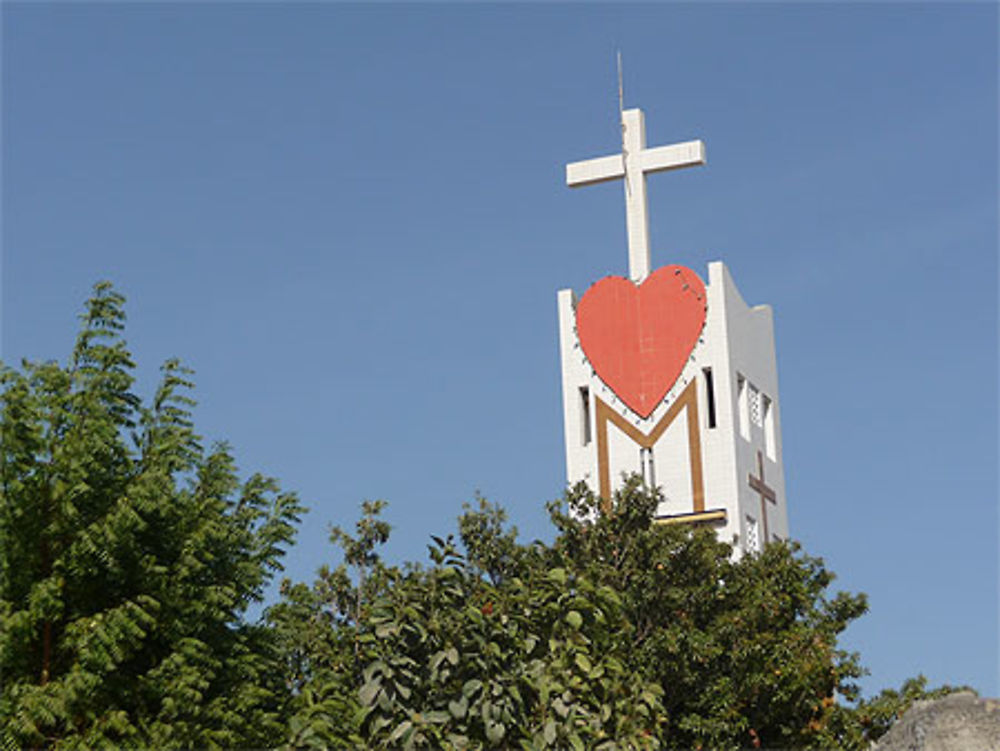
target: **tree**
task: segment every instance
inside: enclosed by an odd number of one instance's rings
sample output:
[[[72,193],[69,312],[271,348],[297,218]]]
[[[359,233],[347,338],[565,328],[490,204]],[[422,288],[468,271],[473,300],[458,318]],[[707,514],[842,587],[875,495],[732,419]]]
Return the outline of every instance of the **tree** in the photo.
[[[629,748],[655,748],[660,714],[659,687],[626,670],[626,653],[631,630],[615,591],[562,568],[529,567],[524,578],[513,576],[497,586],[479,577],[449,541],[438,538],[431,550],[433,568],[410,572],[375,603],[364,637],[368,659],[359,693],[363,711],[363,731],[370,746],[381,748]]]
[[[268,618],[286,638],[288,667],[296,683],[297,703],[291,721],[290,747],[387,748],[655,748],[659,711],[659,688],[628,673],[624,665],[628,626],[616,593],[560,568],[545,568],[537,557],[523,569],[523,580],[496,554],[490,560],[499,567],[488,577],[483,558],[467,562],[450,539],[433,538],[430,567],[411,565],[404,571],[383,564],[375,549],[388,538],[388,529],[378,518],[384,504],[366,503],[354,538],[336,528],[330,538],[344,548],[345,562],[332,571],[324,566],[312,588],[284,582],[284,600],[268,611]],[[463,517],[463,530],[495,551],[533,555],[529,550],[513,544],[502,528],[502,512],[480,500],[481,508]],[[348,564],[359,570],[350,578]]]
[[[667,749],[770,747],[786,748],[823,746],[836,697],[852,700],[858,692],[853,680],[863,674],[857,656],[837,649],[837,636],[867,608],[864,596],[826,592],[834,578],[820,560],[803,555],[796,544],[770,544],[761,555],[747,555],[734,562],[730,545],[718,541],[712,530],[662,526],[653,523],[658,494],[645,491],[636,476],[615,496],[611,514],[598,513],[599,499],[581,485],[568,494],[565,504],[554,504],[550,509],[558,534],[549,558],[582,571],[619,592],[635,631],[629,668],[657,682],[663,688],[666,719],[663,740]]]
[[[362,512],[353,536],[336,526],[331,529],[330,541],[343,549],[344,560],[335,570],[323,565],[312,587],[284,580],[281,587],[282,600],[267,610],[267,618],[281,648],[287,684],[291,687],[293,698],[288,708],[289,726],[288,746],[294,748],[336,748],[363,747],[364,743],[360,734],[361,710],[358,692],[367,653],[363,648],[362,635],[369,620],[370,603],[399,579],[398,568],[384,566],[377,549],[389,539],[389,524],[379,517],[386,504],[380,501],[363,501]],[[353,581],[349,569],[355,570]]]
[[[108,283],[99,283],[85,309],[82,327],[68,364],[23,362],[20,371],[4,365],[0,374],[2,396],[0,478],[0,745],[11,747],[84,748],[130,746],[205,748],[271,745],[285,736],[281,713],[287,698],[272,632],[243,618],[248,606],[258,600],[292,538],[302,506],[271,479],[256,474],[240,484],[232,455],[223,443],[205,452],[191,422],[190,373],[173,359],[163,365],[161,383],[148,405],[131,393],[134,366],[124,340],[124,300]]]
[[[346,568],[325,572],[311,591],[285,585],[291,596],[275,610],[291,634],[298,629],[287,616],[296,611],[300,623],[318,624],[321,610],[341,613],[326,623],[339,646],[320,653],[301,640],[299,658],[314,667],[301,692],[341,696],[351,720],[352,737],[340,736],[341,746],[392,748],[749,748],[847,748],[859,736],[848,702],[856,696],[854,681],[862,672],[857,656],[837,649],[837,637],[867,607],[863,596],[827,592],[833,579],[820,560],[803,555],[795,545],[769,545],[764,553],[733,560],[731,546],[718,541],[712,530],[659,526],[652,520],[659,498],[634,478],[615,496],[611,513],[600,513],[598,498],[581,486],[549,508],[558,535],[552,544],[519,545],[502,509],[481,498],[458,519],[464,555],[449,538],[433,538],[430,565],[402,572],[384,567],[373,552],[375,539],[362,534],[380,510],[367,505],[357,539],[335,533],[351,559],[368,561],[366,606],[358,609]],[[312,738],[330,737],[329,717],[313,715]],[[369,540],[361,556],[356,549],[360,539]],[[316,666],[340,667],[320,674]]]

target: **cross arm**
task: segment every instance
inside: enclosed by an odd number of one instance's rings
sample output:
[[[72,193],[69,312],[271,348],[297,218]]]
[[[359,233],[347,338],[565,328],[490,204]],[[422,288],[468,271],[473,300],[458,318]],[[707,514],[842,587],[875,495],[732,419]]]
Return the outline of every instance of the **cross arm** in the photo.
[[[621,154],[571,163],[566,166],[566,178],[568,187],[581,187],[624,177],[625,173],[624,161]]]
[[[767,486],[760,479],[750,475],[748,479],[748,483],[753,490],[769,501],[776,504],[777,498],[774,489]]]
[[[704,165],[706,161],[705,146],[701,140],[696,140],[643,150],[640,155],[643,172],[656,172],[686,167]]]

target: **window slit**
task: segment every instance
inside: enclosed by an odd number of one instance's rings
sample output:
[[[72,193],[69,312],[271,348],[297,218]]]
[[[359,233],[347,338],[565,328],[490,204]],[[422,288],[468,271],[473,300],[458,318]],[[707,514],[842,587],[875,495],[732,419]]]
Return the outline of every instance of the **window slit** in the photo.
[[[581,438],[581,446],[588,446],[591,442],[592,438],[591,429],[590,400],[589,387],[584,386],[579,388],[580,400]]]
[[[716,427],[716,409],[713,377],[711,368],[703,368],[703,374],[705,379],[708,427],[711,429]]]

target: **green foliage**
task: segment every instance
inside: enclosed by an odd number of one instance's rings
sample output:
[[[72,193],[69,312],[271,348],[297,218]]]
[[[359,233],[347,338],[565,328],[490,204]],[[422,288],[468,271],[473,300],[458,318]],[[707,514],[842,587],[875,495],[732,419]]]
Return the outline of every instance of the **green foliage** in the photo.
[[[559,568],[547,569],[530,550],[513,545],[513,538],[502,529],[501,511],[480,500],[479,512],[469,512],[460,523],[467,539],[483,541],[481,552],[505,550],[513,555],[487,577],[483,557],[469,564],[449,539],[433,539],[430,568],[411,567],[406,573],[383,565],[375,549],[388,537],[388,528],[377,518],[384,504],[366,503],[354,538],[337,529],[331,537],[344,548],[344,563],[332,572],[324,567],[312,588],[285,582],[283,601],[268,611],[269,620],[286,639],[289,669],[297,688],[289,747],[440,748],[655,748],[660,714],[659,687],[630,675],[625,667],[627,625],[617,593]],[[316,694],[336,698],[325,711],[317,711]],[[347,565],[366,568],[350,578]],[[531,556],[531,564],[512,563]]]
[[[504,578],[518,570],[518,565],[523,551],[517,543],[517,527],[503,528],[507,520],[507,513],[500,507],[489,502],[477,494],[475,508],[469,504],[463,504],[463,513],[459,518],[459,532],[460,538],[467,552],[469,563],[476,572],[487,576],[494,585],[500,584]]]
[[[530,568],[526,579],[511,577],[498,586],[479,578],[448,540],[437,540],[432,552],[433,568],[408,574],[376,602],[364,639],[367,661],[359,694],[364,710],[363,730],[369,745],[381,748],[653,748],[660,709],[658,687],[628,675],[624,665],[628,628],[616,592],[561,569]]]
[[[867,608],[864,597],[841,593],[830,597],[826,590],[834,579],[819,560],[801,554],[796,545],[770,544],[763,554],[732,559],[730,546],[719,542],[712,530],[659,526],[651,520],[658,499],[633,480],[616,496],[612,514],[597,514],[598,499],[582,486],[567,495],[568,514],[558,504],[550,509],[559,534],[552,550],[554,559],[581,570],[620,593],[635,631],[629,668],[656,680],[663,689],[667,723],[663,741],[667,748],[801,747],[820,743],[834,696],[853,698],[858,690],[853,682],[862,672],[856,656],[836,649],[836,637]]]
[[[241,484],[226,445],[204,451],[191,423],[190,373],[174,360],[162,366],[162,381],[148,405],[131,393],[134,366],[123,339],[123,298],[104,282],[96,286],[68,365],[24,362],[20,370],[4,366],[0,374],[2,394],[0,484],[0,746],[70,748],[137,746],[214,748],[271,744],[285,735],[281,715],[285,695],[273,632],[241,620],[249,604],[258,601],[291,539],[301,506],[272,480],[258,475]]]
[[[298,644],[299,699],[293,723],[339,747],[394,748],[616,748],[733,749],[754,747],[859,749],[882,734],[902,707],[923,691],[922,683],[856,706],[859,658],[836,647],[839,635],[867,609],[864,596],[829,592],[834,578],[820,560],[804,555],[795,544],[770,544],[762,554],[734,559],[730,545],[719,542],[712,530],[657,525],[652,519],[659,498],[633,479],[614,497],[612,513],[600,513],[598,499],[581,485],[548,509],[558,534],[553,544],[519,545],[503,510],[479,497],[458,520],[464,555],[450,539],[433,538],[430,565],[402,572],[383,566],[375,550],[389,535],[376,519],[384,506],[367,504],[355,538],[336,530],[333,540],[345,548],[345,564],[332,573],[325,569],[312,589],[286,582],[286,599],[270,611],[274,623],[289,633],[310,634]],[[338,697],[335,711],[319,714],[306,699],[310,691]],[[309,747],[308,740],[294,739],[292,747]],[[347,565],[360,569],[350,578]]]
[[[385,506],[384,501],[364,501],[354,537],[335,526],[331,531],[330,540],[344,550],[344,562],[333,570],[323,566],[312,588],[285,580],[282,584],[282,600],[267,611],[267,618],[281,647],[287,683],[293,691],[293,698],[287,709],[290,727],[288,748],[343,748],[364,745],[360,735],[360,705],[358,694],[364,660],[361,635],[369,613],[368,604],[395,581],[400,572],[383,565],[377,549],[389,539],[389,525],[378,517]]]

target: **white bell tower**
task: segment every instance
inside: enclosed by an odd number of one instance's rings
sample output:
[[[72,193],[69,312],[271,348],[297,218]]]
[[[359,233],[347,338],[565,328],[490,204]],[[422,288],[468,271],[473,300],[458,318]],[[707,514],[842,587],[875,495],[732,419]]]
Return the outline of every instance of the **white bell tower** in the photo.
[[[647,174],[706,164],[705,147],[700,140],[647,149],[642,110],[622,111],[622,153],[567,165],[567,184],[572,188],[620,178],[625,184],[629,277],[607,277],[596,282],[580,298],[569,288],[558,293],[567,479],[571,485],[583,481],[607,500],[627,473],[639,472],[648,484],[662,488],[665,499],[658,510],[658,522],[710,524],[723,541],[734,542],[737,553],[758,552],[769,542],[788,538],[776,361],[771,307],[765,305],[747,306],[721,260],[708,264],[707,284],[692,270],[673,264],[651,271],[646,186]]]

